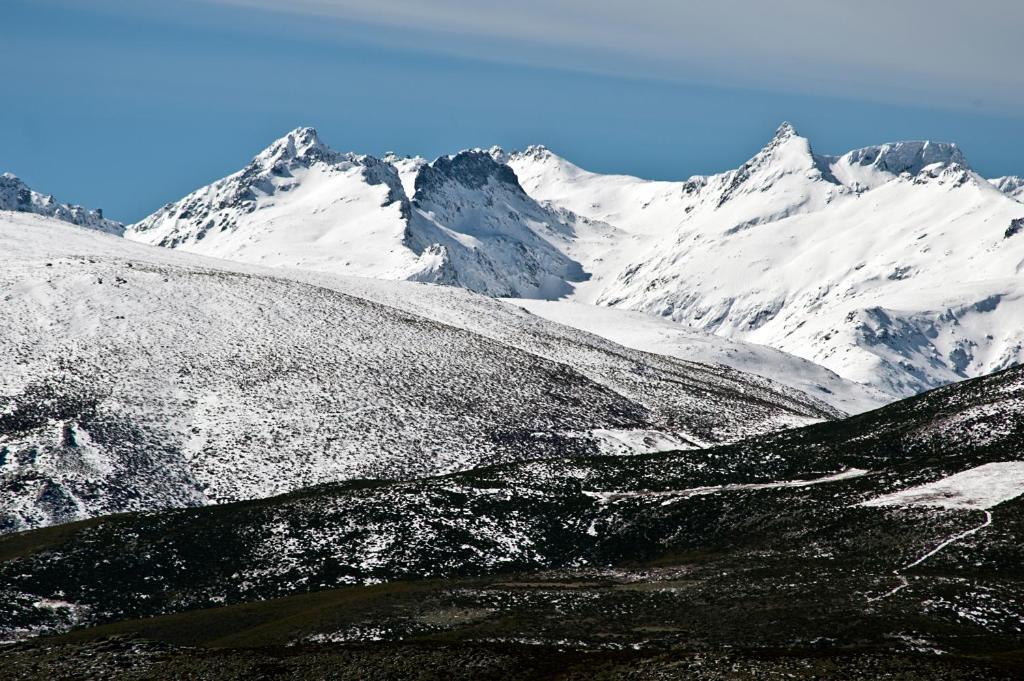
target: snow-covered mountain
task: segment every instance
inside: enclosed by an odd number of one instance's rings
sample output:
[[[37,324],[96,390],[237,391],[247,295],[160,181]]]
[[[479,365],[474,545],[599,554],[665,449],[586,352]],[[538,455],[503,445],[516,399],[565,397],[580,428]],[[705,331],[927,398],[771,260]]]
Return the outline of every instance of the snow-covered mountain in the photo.
[[[539,205],[524,192],[511,169],[484,151],[463,151],[451,157],[442,157],[417,171],[406,243],[426,261],[428,253],[435,262],[409,279],[460,286],[470,290],[497,296],[530,297],[558,297],[572,292],[571,284],[588,278],[581,266],[549,241],[549,236],[571,229],[570,221]]]
[[[5,172],[0,175],[0,210],[32,213],[55,218],[84,227],[118,235],[124,234],[124,227],[122,223],[104,218],[102,210],[98,209],[90,210],[77,205],[60,203],[52,196],[32,190],[19,178],[11,173]]]
[[[327,482],[362,477],[405,478],[559,454],[625,454],[701,446],[838,416],[840,412],[818,399],[747,373],[634,351],[592,335],[540,319],[512,305],[457,289],[405,282],[386,282],[237,264],[151,247],[34,215],[0,212],[0,297],[5,303],[0,335],[0,533],[121,511],[200,505],[265,496]]]
[[[1019,201],[1024,202],[1024,178],[1017,176],[1005,176],[1003,177],[991,179],[990,183],[1005,194]]]
[[[196,191],[128,228],[127,238],[216,257],[272,266],[290,266],[319,270],[335,268],[356,275],[394,275],[414,266],[416,255],[403,246],[409,211],[408,202],[393,166],[368,156],[335,152],[324,145],[312,128],[299,128],[280,139],[256,156],[243,170]]]
[[[992,184],[974,173],[955,144],[899,141],[832,156],[817,154],[792,126],[784,123],[763,149],[734,171],[673,182],[589,173],[541,146],[518,152],[472,150],[428,161],[389,154],[384,160],[329,151],[311,129],[298,129],[259,154],[245,170],[198,191],[128,229],[129,238],[240,261],[457,286],[494,296],[567,300],[638,311],[719,336],[766,345],[818,363],[837,374],[893,396],[904,396],[1024,361],[1024,285],[1020,277],[1024,251],[1024,208],[1013,198],[1013,177]]]
[[[587,270],[601,273],[576,291],[577,300],[641,311],[721,335],[768,345],[822,364],[840,375],[900,396],[1003,368],[1024,360],[1024,281],[1020,276],[1024,255],[1023,208],[972,171],[955,145],[913,142],[884,145],[853,151],[838,157],[820,156],[790,125],[783,125],[769,144],[740,168],[723,174],[670,183],[588,173],[539,147],[509,155],[509,163],[531,196],[593,219],[616,225],[629,234],[603,253],[576,254]]]
[[[324,145],[312,128],[298,128],[262,151],[241,171],[190,194],[129,228],[128,239],[249,263],[452,285],[491,295],[541,297],[563,295],[571,291],[570,283],[586,278],[581,266],[540,236],[544,230],[564,230],[564,218],[538,205],[523,191],[510,169],[482,151],[466,151],[428,164],[419,159],[392,159],[396,165],[368,156],[335,152]]]

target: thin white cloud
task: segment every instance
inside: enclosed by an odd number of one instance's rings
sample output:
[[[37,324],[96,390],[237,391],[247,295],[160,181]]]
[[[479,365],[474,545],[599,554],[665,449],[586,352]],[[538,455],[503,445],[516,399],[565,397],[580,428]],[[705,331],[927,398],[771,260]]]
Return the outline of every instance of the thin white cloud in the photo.
[[[824,94],[946,104],[1024,114],[1024,38],[1024,4],[1018,0],[987,0],[971,3],[947,0],[860,0],[854,3],[825,0],[718,0],[698,3],[681,0],[630,0],[624,3],[575,0],[518,0],[514,2],[487,2],[479,0],[277,0],[204,0],[216,4],[380,26],[407,32],[417,47],[470,54],[491,59],[519,61],[673,79],[778,88]],[[431,33],[444,35],[443,42],[422,37]]]

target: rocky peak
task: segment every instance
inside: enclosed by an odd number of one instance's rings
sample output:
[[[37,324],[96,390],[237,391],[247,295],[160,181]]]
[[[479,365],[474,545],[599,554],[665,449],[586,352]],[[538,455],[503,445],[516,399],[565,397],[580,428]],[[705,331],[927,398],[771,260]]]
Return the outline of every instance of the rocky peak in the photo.
[[[495,145],[485,151],[498,163],[507,164],[510,159],[510,154],[504,150],[501,146]]]
[[[839,160],[853,166],[868,166],[897,176],[905,172],[915,176],[926,167],[937,163],[945,165],[956,164],[967,168],[967,162],[957,145],[949,143],[938,143],[927,141],[905,141],[874,146],[853,150],[842,156]]]
[[[477,150],[467,150],[451,156],[442,156],[429,165],[424,166],[416,177],[415,186],[417,198],[424,192],[447,183],[456,183],[470,189],[480,189],[492,180],[505,186],[516,193],[524,193],[513,170],[509,166],[497,161],[489,151]]]
[[[787,175],[813,175],[820,178],[823,173],[807,139],[798,135],[794,127],[789,122],[783,122],[777,129],[772,139],[752,158],[735,170],[722,176],[724,181],[724,188],[718,200],[718,207],[722,206],[736,194],[748,191],[765,191],[780,178]]]
[[[295,161],[307,164],[317,161],[333,162],[339,157],[344,155],[332,150],[321,141],[316,130],[311,127],[300,127],[291,131],[271,144],[254,159],[255,163],[266,168],[282,163],[286,164]]]
[[[739,169],[749,171],[766,166],[770,166],[780,171],[805,170],[815,167],[814,155],[809,140],[800,136],[792,125],[784,121],[777,129],[771,140],[753,157]]]
[[[87,209],[77,205],[60,203],[53,196],[34,191],[13,173],[5,172],[0,175],[0,210],[32,213],[54,218],[83,227],[118,235],[124,234],[124,227],[122,223],[104,218],[102,209]]]
[[[776,130],[773,140],[783,140],[799,136],[794,126],[787,121],[783,121]]]
[[[928,184],[934,182],[940,185],[948,185],[952,187],[958,187],[968,184],[980,185],[978,176],[967,166],[956,162],[937,161],[926,165],[919,170],[916,175],[912,175],[914,184]],[[912,176],[908,170],[902,177]]]
[[[518,154],[525,157],[531,157],[539,160],[550,157],[554,155],[550,150],[550,149],[543,145],[531,145]]]

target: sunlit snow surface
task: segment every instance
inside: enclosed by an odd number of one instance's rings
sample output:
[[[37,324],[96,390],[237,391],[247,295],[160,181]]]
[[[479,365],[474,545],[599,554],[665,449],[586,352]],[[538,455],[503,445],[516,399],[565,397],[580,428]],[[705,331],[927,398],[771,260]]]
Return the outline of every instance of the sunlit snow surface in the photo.
[[[680,182],[652,182],[632,177],[593,174],[538,146],[508,157],[526,191],[539,201],[570,211],[579,217],[570,252],[594,277],[576,287],[572,300],[639,311],[722,336],[767,345],[810,360],[843,376],[898,397],[1005,368],[1024,360],[1024,290],[1020,282],[1024,237],[1011,226],[1024,217],[1024,206],[973,172],[955,145],[918,142],[887,144],[856,150],[837,158],[816,154],[807,140],[785,125],[765,148],[736,170]],[[1016,179],[999,181],[1007,191]]]
[[[639,350],[710,364],[720,364],[762,376],[813,395],[839,409],[851,414],[867,411],[892,401],[891,397],[866,385],[845,379],[818,364],[764,345],[725,338],[658,317],[622,309],[576,303],[569,301],[549,301],[525,299],[509,299],[514,303],[543,318],[601,336],[619,344]]]
[[[863,506],[920,506],[980,510],[988,509],[1024,494],[1024,461],[1009,461],[982,465],[933,482],[892,493],[864,502]]]
[[[769,346],[823,366],[837,375],[898,398],[1014,365],[1024,360],[1024,290],[1019,277],[1024,256],[1024,217],[1019,177],[988,181],[974,173],[955,144],[911,141],[875,145],[832,157],[819,154],[790,125],[783,125],[765,147],[735,170],[678,181],[657,181],[588,172],[540,146],[517,152],[469,150],[432,161],[388,155],[384,160],[332,151],[308,128],[296,129],[258,155],[243,170],[168,205],[126,231],[131,239],[249,263],[378,278],[431,282],[501,297],[556,299],[636,311],[728,339]],[[841,409],[858,412],[870,402],[853,400]]]
[[[754,375],[633,351],[593,335],[543,320],[517,307],[458,288],[365,279],[232,263],[140,244],[37,215],[0,212],[0,301],[0,533],[111,513],[197,505],[262,497],[313,485],[361,477],[410,478],[551,455],[630,454],[719,443],[840,415],[824,402]]]

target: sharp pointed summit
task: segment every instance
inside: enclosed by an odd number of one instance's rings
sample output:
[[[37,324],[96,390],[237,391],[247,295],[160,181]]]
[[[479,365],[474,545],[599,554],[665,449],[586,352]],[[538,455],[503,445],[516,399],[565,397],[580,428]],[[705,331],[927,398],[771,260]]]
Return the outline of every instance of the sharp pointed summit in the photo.
[[[785,139],[790,137],[799,136],[794,126],[789,121],[783,121],[776,130],[774,137],[776,139]]]
[[[400,242],[408,210],[408,201],[395,167],[373,157],[335,151],[322,142],[314,128],[304,127],[291,131],[257,154],[246,167],[165,207],[129,228],[126,235],[134,240],[237,260],[243,252],[260,263],[319,269],[332,260],[332,250],[347,251],[355,273],[402,266],[409,263],[371,241]]]
[[[340,155],[322,143],[316,129],[311,127],[300,127],[291,131],[271,144],[255,158],[274,162],[284,160],[301,159],[309,161],[314,160],[320,160]]]

